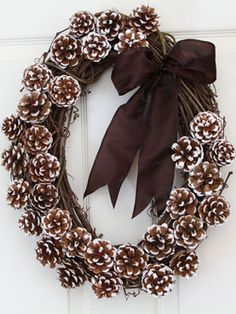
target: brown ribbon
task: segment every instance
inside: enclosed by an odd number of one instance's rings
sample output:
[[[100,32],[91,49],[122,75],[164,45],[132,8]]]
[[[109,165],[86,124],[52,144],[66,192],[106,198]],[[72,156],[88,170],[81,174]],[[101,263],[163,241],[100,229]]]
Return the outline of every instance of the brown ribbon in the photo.
[[[97,155],[88,180],[85,197],[104,185],[108,185],[111,200],[114,208],[122,184],[138,151],[139,151],[138,174],[135,204],[132,218],[136,216],[145,209],[151,200],[155,199],[158,213],[163,211],[173,183],[174,173],[174,164],[171,159],[171,145],[176,141],[178,121],[178,80],[176,76],[195,82],[206,84],[214,82],[216,78],[215,53],[215,46],[209,42],[188,39],[177,42],[166,56],[162,64],[157,64],[154,60],[152,52],[146,48],[130,49],[119,55],[115,63],[112,75],[112,80],[119,94],[122,95],[140,86],[127,103],[119,107],[112,120],[107,130]]]

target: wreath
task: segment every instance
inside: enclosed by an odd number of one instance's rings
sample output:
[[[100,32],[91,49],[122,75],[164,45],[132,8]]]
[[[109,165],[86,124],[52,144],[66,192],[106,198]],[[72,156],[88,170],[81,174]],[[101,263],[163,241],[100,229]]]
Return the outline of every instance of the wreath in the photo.
[[[171,291],[177,276],[188,278],[194,275],[198,269],[199,261],[196,249],[205,238],[209,227],[222,225],[229,216],[230,208],[222,193],[232,172],[223,180],[221,167],[231,163],[235,156],[235,149],[224,135],[225,121],[219,114],[213,83],[216,79],[215,48],[211,42],[190,39],[177,42],[172,35],[159,30],[159,18],[154,8],[144,5],[137,8],[128,16],[115,10],[108,10],[94,14],[79,11],[73,15],[68,28],[56,34],[48,50],[36,62],[24,71],[21,90],[24,94],[17,107],[17,113],[4,119],[2,129],[11,142],[11,146],[2,153],[3,165],[10,172],[12,180],[7,193],[7,201],[14,209],[25,209],[19,219],[19,227],[27,234],[40,237],[36,245],[36,258],[42,265],[56,268],[61,285],[66,288],[76,288],[89,281],[97,298],[109,298],[114,296],[123,288],[126,295],[138,295],[142,290],[154,296],[163,296]],[[89,85],[97,80],[112,65],[112,81],[120,95],[136,89],[129,101],[118,108],[105,135],[90,174],[85,196],[104,185],[108,185],[110,196],[114,207],[121,187],[135,156],[139,152],[138,176],[133,218],[146,209],[153,222],[137,245],[131,244],[113,245],[96,232],[88,218],[88,209],[82,207],[69,182],[66,167],[66,154],[65,149],[70,127],[78,116],[79,99],[87,98]],[[183,186],[172,189],[175,166],[180,169],[183,179]]]

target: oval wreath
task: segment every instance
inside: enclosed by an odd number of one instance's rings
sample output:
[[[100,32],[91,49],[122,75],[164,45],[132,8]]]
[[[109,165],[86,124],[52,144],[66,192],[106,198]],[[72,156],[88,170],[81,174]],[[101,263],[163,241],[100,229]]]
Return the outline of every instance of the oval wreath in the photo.
[[[225,121],[219,114],[215,91],[210,85],[216,80],[215,47],[211,42],[190,39],[176,42],[173,35],[159,31],[159,18],[154,8],[144,5],[137,8],[128,16],[114,10],[108,10],[94,14],[80,11],[71,16],[69,27],[56,35],[47,52],[24,71],[22,83],[24,94],[18,105],[17,113],[5,119],[2,126],[3,131],[12,143],[2,154],[3,164],[11,174],[12,182],[8,188],[7,201],[14,209],[25,209],[19,220],[19,226],[27,235],[40,236],[36,248],[36,258],[42,265],[57,268],[60,284],[66,288],[75,288],[87,281],[91,282],[93,291],[98,298],[111,298],[123,288],[126,295],[136,295],[142,290],[154,296],[163,296],[171,291],[177,276],[188,278],[194,275],[198,269],[199,261],[195,250],[206,236],[208,227],[222,225],[229,216],[230,206],[222,195],[231,172],[224,181],[220,169],[234,160],[236,150],[224,135]],[[114,245],[96,234],[96,229],[91,226],[87,214],[87,209],[83,209],[70,186],[67,173],[65,148],[70,126],[78,116],[77,102],[80,98],[87,97],[89,84],[94,83],[109,66],[113,66],[112,81],[120,95],[139,87],[127,103],[118,108],[104,137],[89,178],[85,196],[104,185],[108,185],[110,196],[114,207],[121,186],[135,156],[139,151],[138,177],[133,218],[150,205],[149,211],[155,223],[148,228],[141,241],[136,245],[130,244]],[[183,177],[183,185],[172,190],[175,166],[180,169]]]

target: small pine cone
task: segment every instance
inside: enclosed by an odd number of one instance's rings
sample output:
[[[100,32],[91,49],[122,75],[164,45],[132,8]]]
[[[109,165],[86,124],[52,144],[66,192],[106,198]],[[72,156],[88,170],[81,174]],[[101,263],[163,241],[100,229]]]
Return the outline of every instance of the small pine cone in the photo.
[[[124,25],[125,22],[123,17],[118,11],[114,10],[106,10],[101,13],[97,18],[97,29],[99,33],[106,36],[109,41],[113,40],[117,37],[119,32],[123,29]]]
[[[83,255],[92,239],[92,237],[90,233],[84,228],[80,227],[77,227],[67,232],[65,235],[61,240],[61,244],[65,252],[68,257],[74,257],[78,256],[83,257]]]
[[[30,202],[33,208],[39,210],[40,212],[44,212],[44,213],[53,208],[55,208],[58,203],[60,198],[58,190],[53,184],[49,183],[38,183],[40,184],[36,184],[32,190],[30,197]]]
[[[55,180],[58,176],[60,172],[60,163],[57,158],[57,157],[48,153],[41,153],[43,154],[38,154],[30,161],[29,168],[29,173],[32,181],[38,183],[47,183],[55,181]]]
[[[169,229],[167,224],[163,223],[162,225],[153,225],[149,227],[147,231],[144,235],[143,238],[142,245],[146,253],[160,261],[174,254],[175,250],[175,241],[173,231],[170,227]]]
[[[51,58],[53,62],[54,62],[63,69],[64,69],[78,65],[80,59],[82,55],[81,44],[81,42],[72,36],[68,35],[62,35],[58,37],[57,37],[54,41],[51,48]]]
[[[195,249],[199,244],[206,236],[206,232],[205,232],[202,220],[197,217],[193,215],[186,215],[188,216],[183,216],[181,217],[173,223],[174,234],[176,239],[176,242],[178,245],[187,249]]]
[[[84,260],[89,270],[96,274],[108,272],[114,265],[114,259],[116,251],[115,249],[110,242],[102,239],[97,238],[92,241],[88,244],[87,249],[84,254]]]
[[[147,265],[147,260],[148,258],[146,254],[143,250],[143,249],[137,246],[128,244],[124,244],[119,247],[115,258],[115,268],[119,276],[125,278],[129,279],[134,280],[141,276]]]
[[[198,209],[198,211],[199,215],[203,222],[210,226],[214,225],[216,226],[221,225],[226,221],[229,216],[230,212],[230,206],[228,202],[226,201],[224,197],[216,194],[212,194],[214,195],[207,196],[201,203]]]
[[[58,278],[61,284],[61,286],[67,289],[70,288],[74,288],[79,287],[84,284],[87,279],[87,276],[82,266],[76,260],[72,259],[65,259],[63,262],[62,266],[58,268],[57,273],[58,271]]]
[[[172,269],[164,264],[160,263],[161,264],[149,264],[146,271],[144,273],[142,279],[142,286],[145,291],[155,297],[158,297],[163,296],[167,294],[172,290],[173,286],[175,283],[175,277],[173,272]]]
[[[5,149],[2,154],[2,164],[5,168],[6,170],[10,171],[11,175],[15,178],[18,178],[22,176],[25,172],[27,165],[29,161],[29,157],[27,153],[25,151],[21,143],[17,143],[19,144],[12,144],[9,149]]]
[[[185,278],[189,278],[193,276],[196,272],[199,266],[199,260],[198,256],[195,251],[180,250],[177,254],[173,256],[170,262],[170,266],[174,272],[175,276],[180,276]]]
[[[200,143],[205,144],[209,144],[217,140],[222,136],[224,122],[223,124],[223,119],[217,115],[218,114],[211,112],[207,111],[205,112],[201,112],[196,115],[190,123],[190,132],[192,136],[200,141]]]
[[[94,30],[95,24],[95,20],[93,14],[90,13],[85,11],[81,11],[77,12],[71,17],[70,22],[70,30],[73,35],[77,37],[80,37],[86,35],[92,31]]]
[[[106,36],[93,32],[92,32],[82,39],[83,45],[83,53],[86,59],[90,60],[94,62],[99,62],[106,57],[109,53],[111,49],[111,45],[108,41]]]
[[[47,214],[42,218],[42,223],[45,233],[49,236],[58,239],[62,237],[66,234],[66,232],[70,230],[72,226],[72,219],[68,210],[63,210],[59,208],[54,208],[49,210]]]
[[[222,175],[217,167],[214,163],[204,162],[199,165],[193,168],[189,174],[188,183],[189,187],[192,188],[195,193],[199,196],[210,195],[215,192],[220,190],[222,186],[223,182]]]
[[[149,44],[147,40],[146,39],[146,35],[133,29],[128,29],[126,30],[125,30],[118,35],[119,41],[114,47],[114,49],[118,51],[118,53],[120,53],[124,51],[132,48],[149,47]]]
[[[214,143],[210,146],[207,152],[207,157],[208,161],[215,163],[218,167],[224,166],[232,163],[236,155],[235,149],[233,145],[230,142],[225,140],[221,140]]]
[[[40,214],[36,211],[32,210],[27,210],[27,211],[23,213],[19,219],[18,224],[19,224],[19,228],[25,232],[26,234],[34,236],[39,236],[42,232],[41,222],[41,218]]]
[[[25,130],[23,134],[22,139],[26,152],[31,153],[29,154],[35,155],[39,153],[47,152],[50,148],[52,144],[53,140],[52,134],[51,133],[45,126],[41,125],[33,125],[33,126]]]
[[[179,188],[172,190],[170,194],[169,199],[166,204],[168,208],[166,208],[169,213],[171,218],[175,220],[182,216],[187,215],[194,215],[196,211],[196,207],[198,203],[198,201],[195,196],[189,189],[185,188]]]
[[[79,84],[76,79],[70,76],[66,75],[62,75],[54,78],[50,85],[49,90],[49,94],[53,102],[59,107],[64,107],[66,108],[71,106],[75,104],[77,100],[78,100],[81,93],[81,89]]]
[[[22,82],[26,89],[30,91],[31,92],[35,91],[40,92],[47,92],[49,85],[53,75],[52,74],[51,70],[44,64],[35,64],[30,66],[24,71],[23,78]]]
[[[199,165],[202,161],[204,156],[203,149],[199,141],[190,137],[184,136],[177,141],[177,143],[172,144],[172,149],[174,152],[173,156],[172,154],[172,159],[175,163],[177,168],[182,169],[186,172],[188,172],[194,168],[192,167]]]
[[[104,273],[97,275],[93,278],[92,279],[92,289],[94,292],[97,298],[102,299],[100,298],[106,299],[111,298],[119,293],[119,292],[123,284],[117,273],[113,271],[109,271],[111,272]]]
[[[28,204],[30,192],[30,186],[28,182],[22,179],[18,179],[20,180],[14,180],[9,187],[7,193],[7,200],[9,205],[16,209],[18,209],[25,208]]]
[[[3,122],[2,125],[2,130],[9,140],[13,141],[17,141],[20,137],[24,129],[24,122],[17,116],[19,115],[11,115],[10,117],[6,117]]]
[[[44,236],[38,241],[37,242],[35,252],[36,250],[36,259],[44,266],[48,265],[51,268],[55,268],[57,264],[61,263],[64,257],[64,254],[59,242],[56,239],[45,236]]]
[[[131,16],[130,23],[132,27],[141,32],[147,35],[149,35],[154,32],[157,32],[159,23],[158,22],[158,16],[154,8],[147,6],[143,5],[140,7],[136,8],[133,12]]]
[[[37,92],[33,92],[31,93],[25,94],[21,100],[18,106],[18,111],[20,119],[26,122],[27,123],[35,124],[36,123],[41,123],[47,118],[51,111],[51,103],[46,94]]]

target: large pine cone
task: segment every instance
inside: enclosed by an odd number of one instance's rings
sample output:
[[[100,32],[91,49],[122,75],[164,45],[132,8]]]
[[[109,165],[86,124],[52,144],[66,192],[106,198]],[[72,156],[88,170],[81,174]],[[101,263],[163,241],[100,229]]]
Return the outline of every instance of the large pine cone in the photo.
[[[49,236],[58,239],[62,237],[66,234],[66,232],[70,230],[72,226],[72,219],[68,210],[63,210],[59,208],[54,208],[49,210],[47,214],[42,218],[42,223],[45,233]]]
[[[196,207],[198,203],[198,201],[195,196],[189,189],[185,188],[178,188],[173,190],[172,190],[170,194],[169,199],[166,204],[168,208],[166,208],[169,213],[171,218],[175,220],[179,218],[180,216],[189,215],[193,215],[196,211]]]
[[[67,232],[63,238],[61,240],[61,244],[68,257],[74,257],[78,256],[83,257],[83,255],[86,250],[89,243],[91,242],[92,238],[91,234],[84,228],[80,227],[77,227]]]
[[[211,226],[212,225],[222,225],[227,219],[230,213],[230,206],[228,202],[226,201],[224,197],[216,194],[215,194],[208,196],[203,200],[198,208],[198,212],[200,217],[204,223]]]
[[[217,115],[218,114],[211,112],[207,111],[205,112],[201,112],[196,115],[190,123],[190,132],[193,137],[197,139],[203,144],[208,144],[213,142],[217,140],[221,137],[222,137],[224,122],[223,124],[223,119]]]
[[[199,266],[199,260],[198,256],[195,251],[180,250],[177,254],[173,256],[170,262],[170,266],[174,272],[175,275],[180,276],[185,278],[189,278],[193,276],[196,272]]]
[[[51,70],[44,64],[35,64],[30,66],[24,71],[22,83],[24,84],[25,88],[32,92],[35,91],[41,92],[45,92],[48,90],[49,84],[53,76]]]
[[[171,268],[170,268],[164,264],[160,263],[161,264],[149,264],[146,271],[144,272],[142,280],[142,285],[144,290],[148,293],[156,297],[163,296],[170,292],[172,290],[173,286],[175,283],[175,277],[173,272]]]
[[[52,45],[51,50],[51,57],[52,61],[53,61],[63,69],[67,68],[68,67],[73,67],[77,65],[82,55],[81,44],[81,42],[73,37],[74,36],[66,35],[61,35],[55,39]]]
[[[20,140],[19,139],[20,137],[23,132],[24,128],[24,122],[20,119],[18,115],[11,115],[10,117],[6,117],[3,122],[2,125],[2,130],[9,140],[14,141]]]
[[[32,181],[37,183],[44,182],[46,183],[55,181],[55,180],[58,176],[60,172],[60,164],[56,156],[54,156],[48,153],[41,153],[43,154],[38,154],[30,161],[29,168],[29,173]]]
[[[50,183],[40,183],[35,185],[32,191],[30,196],[30,200],[32,207],[44,213],[53,208],[55,208],[58,203],[60,198],[58,190],[55,186]]]
[[[79,97],[81,93],[81,89],[79,83],[73,77],[66,75],[62,75],[54,78],[50,85],[49,90],[49,94],[53,102],[59,107],[64,107],[66,108],[71,106],[75,104]]]
[[[194,192],[199,196],[209,195],[221,189],[223,182],[222,175],[217,167],[214,163],[204,162],[199,165],[193,168],[193,169],[189,174],[188,183],[189,187],[193,189]]]
[[[214,143],[210,146],[207,152],[207,157],[209,161],[215,163],[218,167],[224,166],[228,164],[231,164],[234,159],[236,155],[235,149],[233,145],[228,141],[224,140],[222,140]]]
[[[172,144],[172,149],[174,152],[173,156],[172,154],[172,159],[175,163],[177,168],[182,169],[186,172],[188,172],[193,169],[194,166],[198,165],[202,162],[204,155],[202,146],[199,141],[190,137],[184,136],[177,141],[177,143]]]
[[[29,154],[35,155],[38,153],[42,153],[48,151],[52,145],[53,139],[51,132],[44,126],[42,125],[33,125],[33,126],[25,130],[23,134],[22,139],[26,152],[31,153]]]
[[[128,29],[126,30],[125,30],[118,35],[119,41],[114,47],[114,49],[118,51],[118,53],[120,53],[125,50],[131,49],[132,48],[149,47],[149,44],[147,40],[146,35],[140,32],[138,32],[133,29]]]
[[[205,232],[202,220],[197,217],[193,215],[186,215],[188,216],[183,216],[181,217],[173,223],[174,233],[176,240],[176,242],[178,245],[187,249],[195,249],[199,244],[206,236],[206,232]]]
[[[18,224],[19,224],[19,228],[25,232],[26,234],[34,236],[39,236],[42,232],[41,222],[41,218],[40,214],[36,211],[32,210],[27,210],[27,211],[23,213],[19,219]]]
[[[106,57],[109,53],[111,49],[111,46],[106,37],[106,36],[93,32],[92,32],[82,39],[83,45],[83,53],[86,59],[90,60],[94,62],[99,62]]]
[[[77,37],[80,37],[86,35],[92,31],[94,30],[95,25],[95,21],[94,17],[91,13],[84,11],[81,11],[77,12],[71,17],[70,22],[70,30],[73,35]]]
[[[147,257],[146,253],[144,253],[143,249],[137,246],[128,244],[124,244],[119,247],[115,258],[115,268],[120,277],[136,280],[139,276],[141,276],[143,272],[147,265],[147,261],[148,257]]]
[[[104,273],[97,275],[93,278],[92,279],[92,288],[97,298],[103,298],[105,299],[110,298],[118,294],[122,286],[122,280],[119,278],[117,273],[113,271],[109,271],[111,272]]]
[[[61,263],[64,257],[64,254],[59,242],[56,239],[45,236],[38,241],[37,242],[35,252],[36,250],[36,259],[44,266],[48,265],[51,268],[55,268],[57,264]]]
[[[20,180],[14,180],[9,187],[7,193],[7,198],[8,204],[12,206],[13,208],[18,209],[25,208],[28,204],[30,192],[30,186],[28,182],[22,179],[18,179]]]
[[[169,257],[170,255],[174,254],[175,248],[174,246],[175,242],[173,231],[171,228],[168,228],[168,225],[164,223],[165,224],[159,225],[154,225],[150,226],[145,234],[144,233],[142,244],[143,247],[146,252],[147,253],[155,258],[160,261],[164,259]]]
[[[116,251],[115,249],[110,242],[102,239],[97,238],[99,239],[95,239],[88,244],[87,249],[84,254],[84,260],[89,270],[96,274],[108,272],[114,265],[114,259]]]
[[[40,123],[44,121],[48,116],[51,111],[51,103],[46,94],[37,92],[33,92],[31,93],[25,94],[21,100],[18,106],[18,111],[20,119],[21,119],[27,123],[35,124],[36,123]]]
[[[153,8],[149,6],[142,5],[142,6],[137,8],[133,10],[133,12],[131,16],[130,23],[131,27],[147,35],[149,35],[154,32],[157,32],[158,28],[158,16],[154,8]]]
[[[106,36],[109,41],[113,40],[117,37],[119,32],[123,29],[124,25],[125,22],[123,17],[118,11],[114,10],[106,10],[101,13],[97,18],[97,29],[99,33]]]

